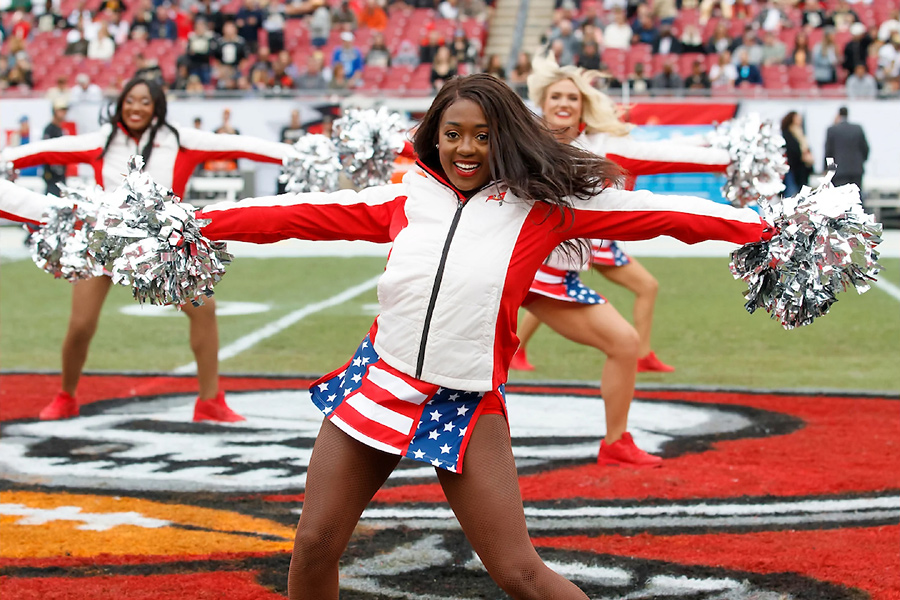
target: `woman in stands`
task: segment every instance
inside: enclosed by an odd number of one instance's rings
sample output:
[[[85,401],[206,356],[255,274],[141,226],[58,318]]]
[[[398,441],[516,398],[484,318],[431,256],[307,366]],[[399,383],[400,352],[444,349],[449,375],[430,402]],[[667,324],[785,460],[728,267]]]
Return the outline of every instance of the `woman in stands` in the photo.
[[[67,136],[6,149],[0,155],[0,160],[13,163],[15,169],[44,164],[88,163],[93,167],[97,183],[106,189],[113,189],[121,183],[129,157],[136,154],[143,155],[147,172],[161,185],[172,188],[176,195],[183,197],[186,185],[196,166],[208,160],[246,158],[257,161],[278,163],[293,150],[290,145],[265,141],[247,136],[221,135],[173,125],[167,121],[167,103],[163,89],[153,81],[134,79],[126,84],[117,99],[109,122],[96,132],[73,136]],[[61,389],[49,405],[41,411],[40,418],[47,420],[70,418],[79,415],[79,406],[75,394],[111,281],[107,275],[75,283],[72,290],[72,305],[68,329],[63,343]],[[228,407],[218,381],[218,333],[214,300],[208,299],[199,307],[188,305],[180,307],[190,320],[190,344],[196,359],[199,389],[193,416],[195,421],[208,420],[228,422],[244,420]]]
[[[672,367],[661,362],[651,349],[651,330],[658,285],[656,279],[637,261],[628,255],[613,241],[593,239],[591,265],[606,278],[634,293],[633,327],[601,296],[581,283],[578,272],[582,267],[555,253],[538,272],[525,305],[527,311],[519,325],[520,346],[511,368],[530,370],[525,348],[541,321],[568,339],[596,348],[608,356],[601,376],[607,430],[598,455],[599,464],[622,464],[636,466],[658,466],[662,460],[637,448],[627,430],[627,418],[634,391],[636,371],[673,371]],[[552,57],[537,57],[528,83],[530,100],[542,109],[544,119],[559,141],[579,146],[619,164],[631,177],[656,173],[723,172],[731,160],[727,151],[670,142],[639,142],[628,138],[630,126],[619,119],[614,104],[608,97],[591,86],[591,80],[600,74],[569,66],[560,68]]]

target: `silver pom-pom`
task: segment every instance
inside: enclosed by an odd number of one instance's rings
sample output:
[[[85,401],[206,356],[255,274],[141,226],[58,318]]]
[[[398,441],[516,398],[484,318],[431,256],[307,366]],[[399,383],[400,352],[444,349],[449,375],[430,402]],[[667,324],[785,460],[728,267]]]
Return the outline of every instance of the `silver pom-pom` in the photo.
[[[88,251],[89,237],[96,223],[99,207],[96,199],[104,192],[97,186],[76,185],[60,185],[63,200],[46,211],[41,226],[29,234],[27,241],[35,264],[55,277],[73,281],[85,279],[102,274],[102,264],[98,265]]]
[[[14,166],[12,162],[0,158],[0,179],[3,179],[11,181],[15,181],[18,174],[18,170]]]
[[[285,184],[286,191],[294,193],[315,192],[328,192],[337,190],[339,185],[338,181],[341,165],[337,149],[333,141],[326,136],[318,134],[309,134],[300,138],[293,147],[297,155],[284,158],[282,172],[279,176],[279,181]]]
[[[732,252],[730,267],[734,276],[748,283],[746,308],[751,314],[758,308],[763,308],[786,329],[802,326],[827,313],[838,293],[852,287],[860,294],[865,293],[880,268],[875,246],[881,242],[882,225],[862,209],[857,185],[849,184],[835,188],[831,184],[832,171],[815,190],[804,186],[796,196],[779,201],[775,200],[764,206],[766,220],[774,225],[776,233],[770,240],[748,244]]]
[[[776,125],[767,120],[763,120],[759,114],[753,113],[721,123],[707,138],[712,147],[726,149],[731,157],[731,162],[726,170],[726,181],[722,189],[724,197],[734,206],[742,207],[757,201],[760,205],[777,197],[784,191],[783,178],[789,169],[784,154],[785,141]]]
[[[202,304],[202,297],[213,296],[213,287],[221,278],[232,257],[225,249],[224,243],[210,241],[201,234],[201,227],[209,222],[194,218],[195,208],[178,200],[171,191],[157,184],[147,174],[140,172],[144,162],[140,156],[134,156],[129,161],[124,183],[112,195],[119,203],[109,207],[98,221],[92,236],[91,248],[103,248],[113,260],[110,268],[114,282],[132,286],[135,300],[160,305]]]
[[[334,122],[333,128],[337,146],[345,172],[355,186],[364,187],[383,185],[390,182],[394,171],[394,161],[404,147],[407,124],[401,115],[383,107],[377,110],[369,109],[363,110],[351,109]]]

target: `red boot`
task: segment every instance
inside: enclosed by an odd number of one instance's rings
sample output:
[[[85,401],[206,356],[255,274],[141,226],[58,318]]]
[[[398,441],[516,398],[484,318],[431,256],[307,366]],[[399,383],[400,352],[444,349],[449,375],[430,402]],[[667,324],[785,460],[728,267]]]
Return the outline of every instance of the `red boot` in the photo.
[[[520,347],[514,355],[510,364],[510,370],[528,371],[532,371],[536,368],[528,362],[525,349]]]
[[[79,415],[79,406],[75,397],[61,390],[55,397],[52,402],[45,407],[39,414],[40,420],[56,420],[72,418]]]
[[[223,422],[238,422],[246,420],[246,419],[229,408],[225,402],[224,392],[220,391],[214,399],[203,400],[198,397],[196,401],[194,410],[193,421],[197,422],[205,420]]]
[[[640,449],[636,446],[630,433],[625,432],[619,440],[611,444],[606,444],[605,440],[602,440],[597,461],[599,465],[618,465],[635,468],[661,467],[662,458],[648,453]]]
[[[675,371],[675,368],[660,361],[655,354],[655,352],[651,351],[645,357],[638,359],[637,366],[637,372],[671,372]]]

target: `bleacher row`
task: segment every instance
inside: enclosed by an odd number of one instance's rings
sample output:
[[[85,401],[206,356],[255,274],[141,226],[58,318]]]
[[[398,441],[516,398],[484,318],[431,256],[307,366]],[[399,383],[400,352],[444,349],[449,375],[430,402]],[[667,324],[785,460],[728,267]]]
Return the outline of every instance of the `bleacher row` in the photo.
[[[117,87],[135,72],[135,56],[140,53],[158,63],[166,80],[171,82],[175,77],[177,59],[186,52],[187,40],[129,40],[119,45],[111,61],[94,60],[78,56],[65,55],[66,40],[65,33],[58,31],[36,32],[28,42],[27,50],[32,59],[32,74],[35,90],[45,90],[56,84],[58,78],[65,77],[72,86],[78,74],[85,73],[101,88]],[[470,43],[483,48],[487,35],[486,25],[472,19],[458,21],[439,18],[435,9],[406,9],[394,4],[389,9],[389,24],[382,33],[387,47],[394,56],[406,40],[417,53],[426,31],[436,29],[448,43],[458,28],[462,29]],[[361,88],[365,90],[387,89],[400,92],[431,92],[429,64],[415,66],[401,65],[385,68],[368,66],[363,71]],[[306,23],[304,19],[286,19],[284,30],[285,47],[291,55],[293,63],[302,71],[314,50]],[[365,56],[372,43],[373,30],[363,27],[355,29],[355,44]],[[318,50],[322,52],[327,66],[330,62],[333,50],[340,45],[340,30],[333,29],[326,45]],[[62,0],[63,15],[74,9],[79,0]],[[235,0],[221,10],[225,13],[234,12],[240,5],[240,0]],[[262,28],[259,33],[261,47],[267,44],[267,32]],[[252,59],[245,63],[245,72],[251,67]],[[129,17],[127,10],[123,17],[126,21]],[[5,51],[5,43],[0,48],[0,52]]]

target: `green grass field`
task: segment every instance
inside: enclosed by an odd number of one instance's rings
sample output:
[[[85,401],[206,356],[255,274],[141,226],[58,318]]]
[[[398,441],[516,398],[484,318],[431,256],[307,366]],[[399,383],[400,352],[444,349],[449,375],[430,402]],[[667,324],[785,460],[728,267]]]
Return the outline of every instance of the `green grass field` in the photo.
[[[660,357],[678,368],[674,374],[639,374],[638,384],[678,384],[769,389],[841,389],[897,392],[900,388],[900,302],[876,287],[861,297],[852,292],[842,294],[829,315],[804,328],[786,331],[764,313],[748,314],[743,307],[743,284],[731,278],[725,258],[649,258],[641,260],[660,281],[653,345]],[[265,259],[237,258],[217,291],[218,300],[267,303],[269,312],[219,318],[222,347],[305,305],[329,298],[380,273],[384,264],[383,258],[346,258]],[[69,285],[40,271],[29,261],[4,262],[0,271],[0,365],[3,370],[58,370],[60,348],[69,313]],[[321,374],[346,361],[373,320],[376,299],[374,289],[346,302],[308,317],[221,364],[222,373]],[[184,316],[149,318],[124,315],[119,309],[133,303],[128,289],[112,289],[85,370],[166,372],[193,361],[187,342],[188,327]],[[542,327],[531,344],[528,356],[539,369],[532,373],[513,372],[512,380],[598,381],[604,358],[594,350],[572,343]],[[586,275],[586,282],[608,297],[621,312],[630,316],[631,296],[594,273]],[[900,259],[883,260],[883,278],[900,286]]]

